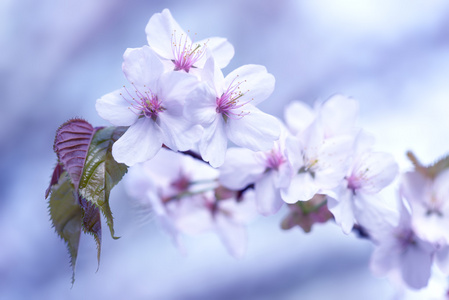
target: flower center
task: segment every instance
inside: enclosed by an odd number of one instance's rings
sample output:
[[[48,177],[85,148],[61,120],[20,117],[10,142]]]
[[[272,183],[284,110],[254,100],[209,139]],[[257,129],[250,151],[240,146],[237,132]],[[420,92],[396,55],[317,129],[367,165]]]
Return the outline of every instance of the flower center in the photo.
[[[166,109],[162,106],[162,102],[157,95],[153,93],[149,88],[143,92],[136,88],[137,87],[133,84],[135,91],[135,95],[131,94],[125,86],[124,88],[127,94],[131,99],[131,100],[126,97],[121,93],[120,94],[131,106],[133,108],[138,111],[139,117],[146,117],[150,118],[155,121],[156,121],[159,113],[164,111]]]
[[[238,75],[231,83],[225,92],[221,96],[216,98],[216,112],[222,114],[225,119],[229,118],[234,119],[239,119],[250,113],[242,110],[237,110],[252,100],[252,99],[242,103],[238,100],[245,94],[240,90],[240,86],[244,81],[236,81]]]
[[[188,73],[190,68],[194,68],[194,64],[200,59],[204,56],[205,52],[204,50],[207,44],[206,42],[202,45],[190,42],[187,35],[181,34],[178,38],[176,34],[176,30],[173,31],[172,38],[172,51],[174,59],[172,60],[175,66],[174,70],[176,71],[183,70]]]
[[[265,163],[267,168],[271,169],[278,170],[279,168],[286,160],[279,149],[274,149],[267,153],[266,154],[266,158]]]

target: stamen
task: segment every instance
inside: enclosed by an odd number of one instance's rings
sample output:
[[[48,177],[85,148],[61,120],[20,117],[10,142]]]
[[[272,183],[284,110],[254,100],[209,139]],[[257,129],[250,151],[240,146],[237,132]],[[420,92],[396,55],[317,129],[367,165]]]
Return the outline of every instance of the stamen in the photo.
[[[131,111],[140,117],[146,117],[150,118],[155,121],[157,119],[158,113],[164,111],[165,109],[162,105],[162,101],[158,99],[158,96],[145,86],[146,90],[142,91],[137,88],[132,82],[131,84],[135,89],[133,95],[124,85],[123,87],[126,92],[127,96],[120,93],[120,94],[125,101],[129,103]]]
[[[234,83],[238,77],[238,74],[230,84],[228,88],[221,96],[216,98],[216,112],[222,114],[225,119],[229,118],[234,119],[240,119],[245,116],[249,114],[249,112],[242,111],[238,112],[234,111],[242,107],[254,99],[251,99],[245,102],[240,103],[239,99],[245,95],[249,90],[244,93],[240,90],[240,85],[247,81],[245,80],[240,82]]]
[[[207,46],[207,42],[202,45],[198,44],[194,44],[194,42],[189,43],[188,36],[184,36],[182,33],[177,40],[176,31],[175,29],[172,36],[172,53],[174,58],[173,62],[175,66],[174,70],[176,71],[183,70],[188,73],[190,69],[195,67],[194,64],[204,56],[205,52],[203,49]]]

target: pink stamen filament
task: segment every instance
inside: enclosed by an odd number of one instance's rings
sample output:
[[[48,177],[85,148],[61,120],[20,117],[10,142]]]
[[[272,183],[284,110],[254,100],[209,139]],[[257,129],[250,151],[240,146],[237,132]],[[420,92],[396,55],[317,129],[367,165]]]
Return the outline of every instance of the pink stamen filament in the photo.
[[[162,101],[158,99],[158,96],[148,89],[142,92],[133,84],[132,84],[135,89],[135,96],[124,86],[124,88],[127,94],[127,97],[121,93],[120,94],[126,102],[127,101],[130,105],[130,109],[133,108],[133,112],[140,117],[142,116],[150,118],[156,120],[158,113],[163,111],[166,109],[162,105]]]
[[[203,45],[198,44],[194,45],[194,42],[188,43],[188,37],[181,34],[178,41],[176,39],[176,29],[172,35],[172,53],[174,58],[173,62],[175,66],[174,70],[176,71],[183,70],[188,73],[190,68],[194,67],[194,64],[203,57],[205,52],[200,48],[206,46],[206,43]]]
[[[249,103],[252,99],[242,103],[238,99],[245,95],[240,89],[241,84],[247,80],[234,84],[235,80],[238,76],[231,82],[228,88],[221,96],[216,98],[216,112],[224,115],[225,117],[233,119],[240,119],[245,116],[249,114],[249,112],[244,112],[243,110],[239,112],[235,112],[234,110],[238,109]]]
[[[267,168],[272,169],[278,170],[279,168],[286,160],[279,149],[272,149],[266,156],[266,164]]]

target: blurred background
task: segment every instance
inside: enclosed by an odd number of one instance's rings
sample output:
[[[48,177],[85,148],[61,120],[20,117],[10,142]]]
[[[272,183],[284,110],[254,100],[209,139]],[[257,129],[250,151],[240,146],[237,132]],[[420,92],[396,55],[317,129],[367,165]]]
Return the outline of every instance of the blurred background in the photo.
[[[146,45],[145,27],[151,15],[167,7],[182,27],[198,33],[198,39],[213,36],[226,37],[235,46],[235,56],[224,74],[244,64],[263,64],[277,78],[275,92],[259,108],[281,118],[284,108],[292,99],[313,103],[316,99],[324,100],[334,93],[342,93],[361,101],[360,125],[377,137],[377,150],[393,153],[403,171],[411,168],[405,157],[406,150],[412,150],[426,164],[449,152],[449,20],[449,2],[443,0],[421,1],[397,0],[324,0],[308,1],[286,0],[173,1],[65,0],[0,0],[0,175],[0,299],[316,299],[395,299],[397,292],[387,279],[373,277],[368,268],[372,246],[369,241],[357,239],[353,234],[346,236],[332,223],[314,226],[311,234],[304,234],[299,227],[286,232],[280,229],[280,222],[287,213],[286,209],[269,218],[260,217],[248,227],[249,242],[247,255],[239,260],[230,257],[214,234],[185,238],[187,255],[181,254],[153,221],[143,224],[136,214],[121,184],[112,190],[111,207],[115,217],[118,240],[112,240],[105,227],[100,268],[97,273],[95,244],[90,236],[82,236],[78,259],[75,285],[71,288],[71,271],[66,247],[52,229],[44,196],[56,159],[52,149],[55,129],[71,117],[83,117],[95,126],[108,125],[95,112],[95,99],[122,86],[126,81],[121,71],[122,55],[126,48]],[[394,197],[396,187],[392,186],[386,196]]]

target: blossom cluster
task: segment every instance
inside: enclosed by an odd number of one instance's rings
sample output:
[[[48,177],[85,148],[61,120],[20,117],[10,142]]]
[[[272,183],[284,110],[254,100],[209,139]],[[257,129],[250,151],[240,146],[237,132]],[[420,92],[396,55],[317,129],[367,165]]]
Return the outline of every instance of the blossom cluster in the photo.
[[[146,28],[148,45],[124,51],[122,70],[129,84],[98,99],[96,105],[98,115],[115,125],[128,127],[126,131],[112,146],[112,154],[115,160],[130,167],[125,179],[127,191],[134,198],[143,212],[151,212],[182,250],[181,236],[213,231],[217,234],[230,254],[240,258],[246,249],[246,225],[258,214],[268,216],[277,213],[284,205],[291,211],[282,224],[285,229],[298,225],[308,232],[314,223],[333,219],[346,235],[355,229],[372,240],[375,246],[371,264],[374,272],[382,275],[396,273],[407,286],[418,289],[427,285],[433,260],[445,272],[449,272],[448,222],[449,207],[447,203],[449,170],[430,175],[423,166],[401,176],[397,205],[392,205],[380,196],[380,192],[394,181],[400,171],[392,155],[374,150],[374,137],[358,126],[359,103],[352,98],[337,94],[311,107],[299,101],[293,101],[287,106],[282,120],[261,111],[256,106],[273,94],[275,78],[262,65],[244,65],[225,75],[222,71],[234,56],[234,48],[225,38],[213,37],[196,42],[196,35],[182,29],[167,9],[151,17]]]

